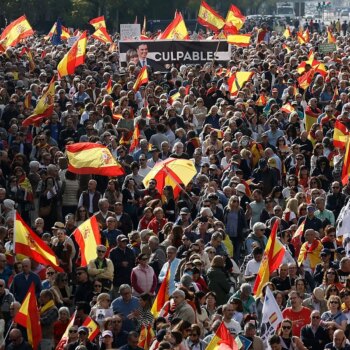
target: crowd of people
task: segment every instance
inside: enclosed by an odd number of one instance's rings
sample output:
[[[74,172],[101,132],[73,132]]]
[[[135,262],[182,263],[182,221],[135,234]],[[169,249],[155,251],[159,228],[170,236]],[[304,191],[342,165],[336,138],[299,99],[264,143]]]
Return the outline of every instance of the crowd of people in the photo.
[[[337,35],[337,50],[327,55],[317,52],[319,44],[326,41],[326,33],[313,33],[309,43],[301,45],[293,37],[287,40],[277,33],[269,32],[269,41],[234,49],[230,62],[185,65],[173,64],[167,72],[149,71],[149,82],[136,91],[132,88],[140,68],[131,61],[126,68],[120,69],[118,50],[89,39],[85,63],[77,68],[74,74],[57,80],[53,114],[34,126],[23,126],[23,122],[32,112],[55,72],[58,63],[67,50],[66,45],[54,46],[43,38],[34,37],[0,55],[0,340],[2,349],[30,349],[25,328],[13,322],[30,286],[34,282],[40,308],[41,350],[52,350],[59,342],[76,310],[75,323],[70,328],[65,349],[109,349],[138,350],[140,330],[150,326],[154,331],[150,349],[205,350],[222,322],[237,341],[240,334],[250,341],[244,350],[350,349],[350,266],[349,239],[336,236],[336,221],[350,194],[350,181],[342,185],[342,168],[346,147],[335,147],[332,140],[336,120],[350,129],[350,37]],[[78,142],[99,143],[108,147],[125,172],[125,176],[78,175],[67,170],[66,145]],[[16,210],[40,238],[53,250],[64,272],[58,272],[31,259],[16,256],[13,248],[14,216]],[[142,181],[156,164],[168,158],[190,159],[198,172],[187,185],[182,184],[180,193],[177,197],[170,185],[158,191],[156,178],[144,186]],[[253,289],[271,230],[277,219],[279,221],[278,238],[286,250],[282,263],[263,286],[261,295],[253,295]],[[97,218],[102,243],[96,248],[96,258],[81,266],[80,249],[73,234],[78,226],[92,216]],[[271,289],[284,318],[276,333],[265,342],[261,339],[262,310],[267,287]],[[326,65],[326,75],[316,73],[307,89],[298,88],[298,64],[307,60],[310,50],[314,51],[315,58]],[[228,76],[236,71],[253,71],[254,75],[235,96],[230,96]],[[156,319],[151,309],[156,293],[169,272],[168,300]],[[88,338],[89,329],[83,325],[88,316],[99,324],[100,333],[92,342]],[[141,132],[137,147],[130,152],[133,132],[136,124]],[[317,118],[310,131],[305,128],[305,113],[312,113]],[[30,47],[35,67],[21,51],[24,46]],[[294,108],[290,113],[280,107],[288,103]],[[112,92],[108,95],[106,87],[110,79],[113,83]],[[294,235],[302,224],[302,235]],[[261,103],[261,95],[265,96],[266,103]]]

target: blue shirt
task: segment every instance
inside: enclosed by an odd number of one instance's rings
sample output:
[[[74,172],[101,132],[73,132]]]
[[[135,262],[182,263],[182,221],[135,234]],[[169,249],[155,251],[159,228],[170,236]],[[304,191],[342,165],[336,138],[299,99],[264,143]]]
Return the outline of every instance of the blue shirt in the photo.
[[[40,279],[38,275],[32,272],[31,272],[27,275],[26,276],[23,272],[18,274],[14,277],[14,278],[10,289],[14,296],[16,300],[22,304],[23,301],[32,283],[34,283],[35,287],[36,295],[38,298],[42,288]]]
[[[140,304],[138,298],[132,296],[129,302],[125,302],[122,297],[119,297],[114,300],[111,305],[113,310],[114,314],[121,314],[125,317],[123,321],[123,325],[122,329],[126,331],[130,331],[135,330],[135,323],[131,320],[126,317],[132,312],[139,308]]]

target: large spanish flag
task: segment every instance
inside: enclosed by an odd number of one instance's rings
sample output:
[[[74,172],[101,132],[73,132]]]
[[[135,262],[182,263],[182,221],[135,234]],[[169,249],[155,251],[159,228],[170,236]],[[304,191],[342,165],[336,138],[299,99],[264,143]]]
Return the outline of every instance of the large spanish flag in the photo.
[[[14,318],[14,322],[26,328],[28,339],[29,344],[32,346],[33,350],[37,350],[40,342],[42,338],[42,334],[40,322],[40,318],[35,291],[35,286],[33,282],[32,282],[20,308],[18,312]]]
[[[42,119],[49,117],[53,114],[54,107],[55,89],[55,75],[51,81],[47,89],[41,97],[38,102],[34,110],[32,115],[31,115],[24,120],[22,124],[23,126],[34,125],[38,125]]]
[[[140,71],[134,84],[133,89],[136,93],[138,91],[142,84],[147,84],[149,80],[148,77],[147,66],[144,66]]]
[[[100,332],[99,327],[94,320],[93,320],[88,316],[83,323],[82,326],[87,327],[89,330],[88,340],[93,341]]]
[[[97,217],[93,216],[87,220],[80,225],[73,233],[76,241],[80,248],[81,254],[81,266],[85,266],[93,259],[97,258],[96,248],[100,243],[100,237],[99,226],[96,218]]]
[[[236,6],[232,5],[231,5],[226,17],[225,31],[229,32],[230,27],[234,27],[236,31],[237,30],[240,30],[243,26],[246,19],[246,18]]]
[[[241,88],[243,88],[244,83],[246,82],[253,76],[254,72],[234,72],[228,81],[229,87],[229,89],[231,96],[236,96]]]
[[[51,266],[57,271],[63,272],[63,269],[59,265],[57,258],[54,253],[48,245],[41,240],[41,238],[36,235],[24,221],[17,211],[15,214],[14,227],[14,250],[15,254],[20,254],[30,258],[39,263],[44,265]]]
[[[89,22],[95,29],[96,30],[97,30],[102,27],[105,28],[106,28],[106,25],[104,16],[100,16],[98,17],[97,17],[89,21],[91,22]]]
[[[260,297],[264,284],[269,281],[271,273],[278,269],[278,268],[282,262],[285,252],[285,248],[282,244],[277,238],[277,232],[279,224],[279,220],[276,220],[274,224],[266,246],[264,254],[261,262],[256,280],[254,285],[253,292],[256,298]]]
[[[225,24],[225,20],[213,9],[204,1],[202,1],[199,10],[197,19],[198,23],[199,23],[204,26],[215,32],[217,32],[223,28]]]
[[[333,143],[335,147],[341,148],[345,148],[349,135],[349,131],[343,123],[342,123],[338,120],[336,120],[334,127],[333,139]]]
[[[74,325],[75,321],[76,313],[76,310],[71,317],[70,322],[69,322],[63,335],[62,336],[61,340],[60,340],[55,349],[56,350],[63,350],[65,349],[65,345],[67,344],[69,336],[69,332],[70,328]]]
[[[65,77],[63,76],[74,74],[75,68],[82,64],[84,64],[85,60],[86,49],[87,41],[87,31],[84,31],[68,52],[67,52],[63,58],[59,63],[57,67],[58,72],[60,77]]]
[[[314,69],[310,69],[307,73],[303,74],[302,76],[297,79],[299,84],[299,87],[305,90],[309,87],[313,79],[315,72],[315,70]]]
[[[235,45],[241,47],[248,47],[250,43],[251,35],[252,34],[234,34],[230,35],[231,34],[227,35],[227,42],[230,44]]]
[[[90,36],[97,40],[101,41],[103,43],[112,43],[112,40],[105,27],[101,27],[99,28]]]
[[[161,310],[164,305],[169,299],[169,293],[170,273],[170,266],[169,266],[164,279],[160,287],[156,297],[152,306],[151,311],[152,315],[156,318],[158,317]]]
[[[158,38],[158,39],[162,39],[179,40],[189,39],[189,35],[183,18],[181,13],[177,13],[174,19]]]
[[[4,30],[1,35],[0,40],[2,46],[6,48],[10,46],[16,46],[21,40],[30,36],[34,34],[34,32],[25,15],[24,15],[9,24]]]
[[[152,328],[151,324],[149,324],[146,326],[143,324],[141,328],[139,337],[138,346],[139,347],[145,350],[149,350],[153,339],[155,336],[154,332]]]
[[[104,145],[87,142],[82,143],[77,143],[66,146],[66,151],[69,163],[68,170],[77,174],[92,174],[108,176],[114,176],[123,175],[124,171],[122,167],[115,159],[108,148]]]
[[[235,340],[228,329],[226,327],[224,322],[222,322],[218,328],[214,336],[209,343],[206,348],[206,350],[215,350],[219,349],[221,344],[224,344],[229,347],[227,348],[233,350],[237,350],[239,349],[237,344]]]
[[[342,183],[344,186],[348,183],[350,174],[350,138],[349,136],[347,142],[346,146],[346,150],[343,163],[342,174]]]

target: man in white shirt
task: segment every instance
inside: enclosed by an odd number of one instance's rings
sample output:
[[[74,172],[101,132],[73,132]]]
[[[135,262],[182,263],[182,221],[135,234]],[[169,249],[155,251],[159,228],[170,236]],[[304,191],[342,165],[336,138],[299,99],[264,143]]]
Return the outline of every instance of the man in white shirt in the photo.
[[[263,250],[261,247],[257,246],[252,250],[253,259],[248,262],[244,273],[244,277],[247,282],[253,287],[255,282],[256,277],[258,273],[262,259],[263,254]]]
[[[239,323],[233,319],[232,318],[234,314],[234,308],[232,304],[226,304],[224,305],[223,306],[223,321],[226,327],[233,336],[234,336],[238,335],[241,331],[241,327]]]

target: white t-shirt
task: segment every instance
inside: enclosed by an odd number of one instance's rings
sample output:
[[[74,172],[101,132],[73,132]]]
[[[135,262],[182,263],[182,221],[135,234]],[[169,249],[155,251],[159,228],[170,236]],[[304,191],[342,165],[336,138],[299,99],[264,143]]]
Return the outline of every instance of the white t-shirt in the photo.
[[[232,320],[228,323],[224,321],[224,323],[226,327],[230,332],[232,335],[236,335],[240,333],[241,332],[241,328],[240,324],[236,321],[232,319],[230,319]]]

